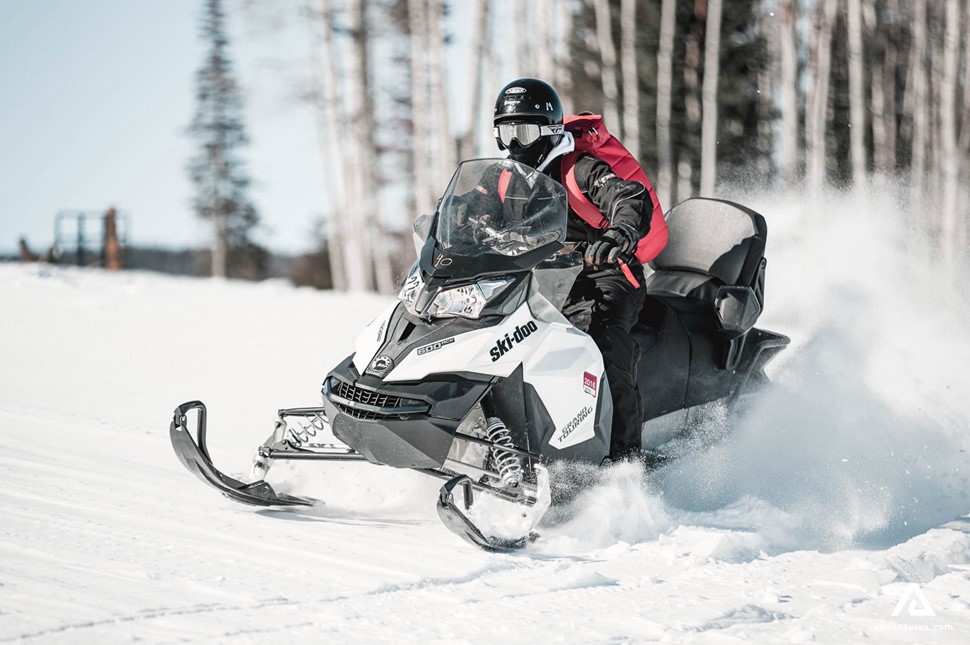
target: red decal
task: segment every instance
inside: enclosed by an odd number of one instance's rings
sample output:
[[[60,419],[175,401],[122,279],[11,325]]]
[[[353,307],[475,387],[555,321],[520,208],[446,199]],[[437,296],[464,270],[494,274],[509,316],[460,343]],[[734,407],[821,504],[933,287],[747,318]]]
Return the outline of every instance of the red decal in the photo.
[[[589,394],[595,398],[597,394],[597,377],[593,375],[588,372],[584,372],[584,391]]]

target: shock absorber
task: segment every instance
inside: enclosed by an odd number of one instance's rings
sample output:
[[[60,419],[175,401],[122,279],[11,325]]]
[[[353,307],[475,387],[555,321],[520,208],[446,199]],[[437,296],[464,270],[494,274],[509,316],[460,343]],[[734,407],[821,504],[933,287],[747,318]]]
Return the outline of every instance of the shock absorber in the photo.
[[[522,479],[522,467],[520,459],[516,454],[501,448],[501,446],[514,447],[510,432],[504,423],[498,417],[489,417],[485,431],[487,439],[493,443],[492,452],[498,471],[504,485],[509,486],[518,485]]]

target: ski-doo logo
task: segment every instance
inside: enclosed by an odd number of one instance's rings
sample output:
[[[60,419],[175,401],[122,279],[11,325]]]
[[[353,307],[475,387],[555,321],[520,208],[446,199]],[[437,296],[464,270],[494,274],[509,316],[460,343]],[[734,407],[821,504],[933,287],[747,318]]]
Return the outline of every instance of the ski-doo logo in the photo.
[[[393,360],[389,357],[385,355],[381,355],[373,360],[370,366],[370,370],[375,374],[379,376],[383,376],[393,368],[394,364]]]
[[[495,346],[491,348],[490,353],[492,362],[496,362],[516,345],[522,342],[539,329],[535,321],[530,321],[522,326],[516,326],[511,336],[507,333],[500,339],[496,342]]]
[[[589,394],[595,398],[597,394],[597,385],[598,381],[597,377],[593,375],[588,372],[584,372],[584,378],[583,376],[584,386],[584,391]]]
[[[584,420],[588,418],[593,411],[593,407],[586,406],[564,427],[559,438],[560,442],[565,440],[573,431],[581,425]]]
[[[437,350],[444,346],[455,342],[455,338],[448,338],[441,341],[424,346],[416,350],[416,354],[420,356]]]

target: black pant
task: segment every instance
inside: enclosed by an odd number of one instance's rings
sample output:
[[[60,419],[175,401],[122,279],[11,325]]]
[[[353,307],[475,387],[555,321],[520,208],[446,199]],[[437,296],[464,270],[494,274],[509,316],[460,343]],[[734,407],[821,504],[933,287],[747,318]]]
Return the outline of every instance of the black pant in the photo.
[[[584,272],[578,276],[564,307],[564,312],[573,324],[587,332],[594,340],[602,353],[613,400],[613,412],[610,457],[617,458],[639,451],[641,444],[641,403],[636,381],[637,368],[640,353],[638,344],[629,332],[637,321],[645,299],[641,267],[634,262],[630,267],[641,284],[639,288],[633,286],[620,270],[612,268],[593,272]],[[584,301],[592,304],[591,317],[580,312]]]

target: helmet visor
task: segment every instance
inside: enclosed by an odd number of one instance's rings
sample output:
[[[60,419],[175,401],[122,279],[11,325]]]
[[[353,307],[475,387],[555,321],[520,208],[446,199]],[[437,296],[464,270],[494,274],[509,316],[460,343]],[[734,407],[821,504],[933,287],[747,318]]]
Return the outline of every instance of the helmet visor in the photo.
[[[494,136],[501,142],[503,146],[508,147],[514,139],[523,147],[531,146],[542,136],[551,136],[563,133],[563,127],[560,123],[549,126],[545,125],[541,126],[534,123],[498,123],[493,130]]]

